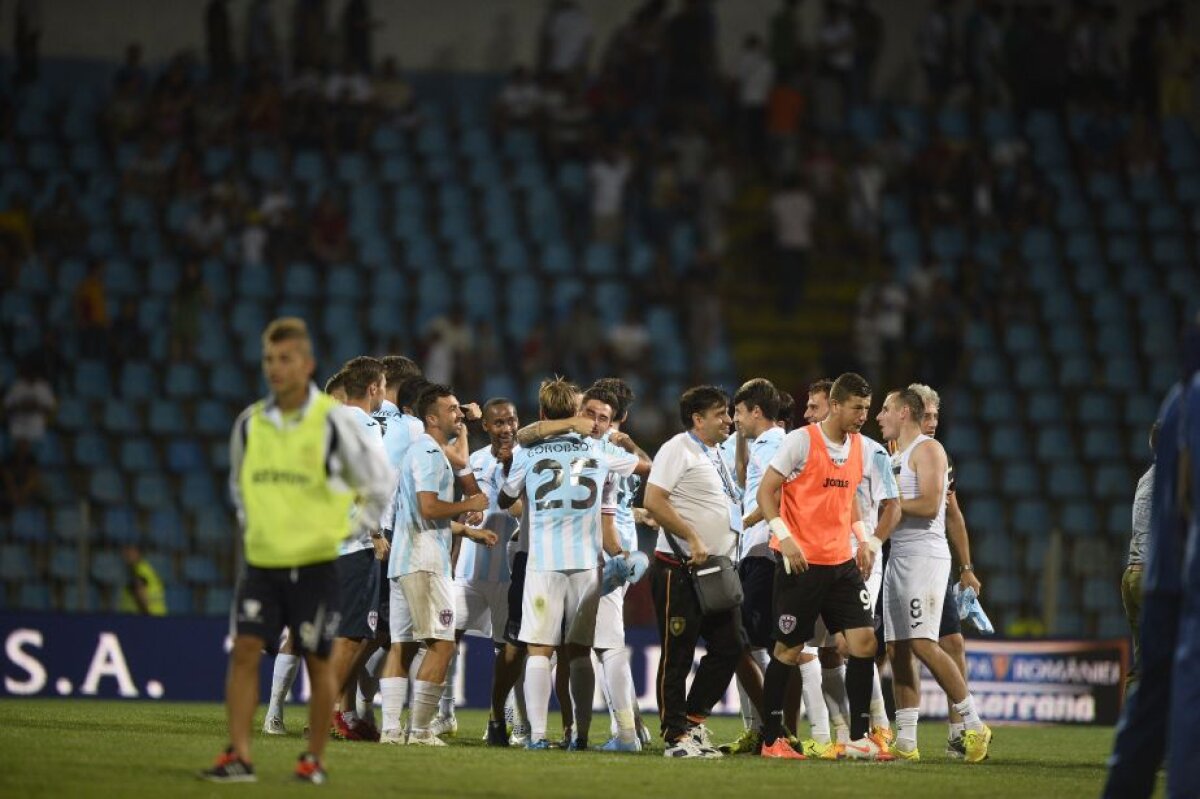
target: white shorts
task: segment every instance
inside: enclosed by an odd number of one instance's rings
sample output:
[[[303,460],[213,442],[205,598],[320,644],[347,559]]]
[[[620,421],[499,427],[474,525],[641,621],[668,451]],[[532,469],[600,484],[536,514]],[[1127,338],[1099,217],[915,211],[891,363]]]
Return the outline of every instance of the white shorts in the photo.
[[[629,584],[625,584],[607,594],[600,597],[596,618],[593,647],[597,649],[619,649],[625,647],[625,630],[623,614],[625,598]]]
[[[433,639],[455,641],[455,605],[452,579],[444,575],[425,571],[418,571],[393,579],[393,594],[398,583],[411,615],[411,640],[422,641]]]
[[[546,646],[556,646],[564,642],[592,647],[599,601],[600,579],[599,569],[561,571],[527,571],[522,602],[522,619],[519,640],[527,644]]]
[[[887,642],[916,639],[938,640],[946,588],[950,575],[951,563],[949,559],[930,558],[917,555],[891,556],[888,562],[883,587],[883,607],[884,637]]]
[[[408,603],[401,588],[399,578],[392,578],[388,580],[389,586],[389,631],[391,643],[411,643],[417,640],[414,636],[412,617]]]
[[[508,618],[508,593],[509,583],[459,579],[455,583],[456,607],[456,629],[464,631],[468,635],[491,638],[498,643],[504,643],[504,635]]]
[[[870,596],[870,606],[873,614],[882,587],[883,573],[883,557],[878,554],[873,563],[872,572],[865,582],[865,586]],[[822,617],[818,617],[814,625],[814,635],[806,645],[805,651],[811,654],[810,647],[825,648],[833,648],[837,646],[836,634],[829,634]]]

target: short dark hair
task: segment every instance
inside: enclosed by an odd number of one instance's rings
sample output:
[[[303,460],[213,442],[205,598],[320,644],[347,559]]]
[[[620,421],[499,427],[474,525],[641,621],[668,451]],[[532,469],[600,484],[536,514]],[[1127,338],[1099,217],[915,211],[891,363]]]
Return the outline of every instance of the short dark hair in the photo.
[[[811,383],[808,387],[808,394],[822,394],[829,395],[834,383],[833,379],[825,378],[821,378]]]
[[[729,395],[719,387],[711,385],[701,385],[686,390],[681,396],[679,404],[680,419],[685,429],[691,429],[694,425],[692,417],[697,413],[703,413],[714,407],[720,406],[727,408],[729,404]]]
[[[422,376],[418,375],[403,379],[400,383],[397,390],[397,404],[401,409],[406,407],[415,409],[420,393],[431,383]]]
[[[340,370],[327,379],[324,388],[324,393],[330,394],[339,389],[344,389],[345,374]]]
[[[898,408],[907,408],[910,414],[910,418],[914,421],[918,423],[923,419],[925,410],[925,402],[924,398],[920,392],[911,388],[901,388],[890,392],[895,395],[897,403],[899,403]]]
[[[387,355],[380,359],[389,387],[396,386],[406,378],[423,375],[420,367],[411,359],[402,355]]]
[[[780,399],[779,411],[776,420],[779,421],[786,421],[789,425],[792,423],[795,407],[795,401],[792,395],[788,392],[784,391],[779,391]]]
[[[619,403],[614,408],[615,420],[622,421],[626,418],[636,397],[631,387],[623,379],[616,377],[598,378],[592,386],[610,391]]]
[[[620,406],[618,398],[610,391],[594,385],[586,390],[582,396],[583,404],[590,400],[595,400],[607,404],[612,410],[614,421],[620,417],[618,415]]]
[[[495,409],[505,406],[511,406],[515,409],[515,403],[510,399],[503,397],[496,397],[488,400],[481,409],[482,416],[486,418],[489,412]]]
[[[384,366],[378,359],[368,356],[358,356],[346,362],[340,371],[344,376],[343,384],[349,399],[360,399],[366,396],[369,387],[379,382],[384,376]]]
[[[439,399],[455,395],[453,389],[445,384],[427,383],[417,398],[414,411],[417,418],[424,422],[429,412]]]
[[[743,384],[736,393],[733,399],[734,405],[743,404],[748,411],[756,407],[760,409],[763,416],[769,420],[774,421],[779,418],[780,402],[780,393],[771,381],[764,378],[754,378]]]
[[[853,396],[865,398],[872,396],[872,390],[868,382],[860,374],[848,372],[838,377],[829,390],[829,398],[831,402],[844,403]]]

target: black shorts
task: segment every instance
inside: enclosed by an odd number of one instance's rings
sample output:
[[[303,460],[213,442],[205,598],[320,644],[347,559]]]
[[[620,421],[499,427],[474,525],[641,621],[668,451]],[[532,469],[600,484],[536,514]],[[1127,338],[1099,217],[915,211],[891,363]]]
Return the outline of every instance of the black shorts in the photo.
[[[743,587],[742,622],[752,647],[761,648],[768,648],[772,646],[776,619],[773,613],[773,589],[775,570],[775,561],[772,557],[753,556],[744,558],[739,565],[739,576]]]
[[[837,565],[812,565],[804,572],[787,574],[781,558],[775,570],[773,613],[775,619],[774,638],[789,647],[802,646],[813,637],[815,621],[820,616],[830,634],[851,629],[873,627],[873,618],[868,593],[856,563],[853,559]]]
[[[513,557],[510,571],[511,579],[508,591],[508,617],[504,637],[507,642],[519,646],[526,646],[519,639],[522,617],[522,606],[528,558],[528,552],[517,552]]]
[[[253,636],[262,639],[264,648],[271,654],[276,654],[281,632],[286,626],[296,654],[310,653],[322,658],[327,657],[340,622],[337,567],[335,560],[296,568],[262,568],[247,566],[238,584],[232,611],[232,624],[235,635]]]
[[[948,584],[946,593],[943,603],[939,632],[939,638],[962,633],[961,621],[958,615],[957,604],[954,597],[953,589],[954,581]]]
[[[336,561],[338,574],[341,620],[336,635],[341,638],[362,639],[374,638],[378,625],[379,618],[380,574],[374,548],[370,548],[340,556]]]

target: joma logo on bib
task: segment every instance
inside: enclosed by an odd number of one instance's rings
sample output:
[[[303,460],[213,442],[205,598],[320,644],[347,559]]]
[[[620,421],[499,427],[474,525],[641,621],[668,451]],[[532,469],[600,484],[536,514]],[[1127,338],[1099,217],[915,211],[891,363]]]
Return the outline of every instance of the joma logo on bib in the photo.
[[[844,488],[849,487],[850,484],[848,480],[833,478],[826,478],[821,487],[830,488]]]

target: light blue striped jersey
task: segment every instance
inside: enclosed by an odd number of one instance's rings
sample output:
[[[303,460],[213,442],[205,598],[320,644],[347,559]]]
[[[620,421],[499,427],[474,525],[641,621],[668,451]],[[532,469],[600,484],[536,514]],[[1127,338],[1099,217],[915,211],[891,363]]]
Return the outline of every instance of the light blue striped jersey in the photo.
[[[528,527],[529,551],[528,569],[534,571],[555,571],[593,568],[597,566],[601,549],[601,494],[606,477],[611,472],[622,476],[632,474],[638,463],[637,457],[605,441],[570,434],[548,439],[521,451],[515,456],[503,490],[509,497],[519,497],[524,491],[529,519]]]
[[[423,423],[411,415],[400,413],[396,417],[389,419],[383,438],[384,447],[390,462],[397,468],[412,442],[425,433]]]
[[[380,424],[382,432],[386,435],[387,425],[394,419],[399,418],[402,414],[400,410],[395,404],[388,400],[384,399],[381,403],[380,407],[372,415],[375,420]]]
[[[394,528],[388,576],[392,578],[420,571],[432,572],[451,577],[451,519],[430,520],[420,516],[418,492],[434,492],[442,502],[452,502],[454,498],[454,472],[440,445],[429,434],[423,434],[412,443],[401,464],[397,490],[393,499]]]
[[[737,444],[741,434],[739,431],[733,430],[726,440],[715,446],[730,476],[736,475],[736,454]],[[744,490],[742,487],[737,485],[735,480],[733,488],[738,495],[738,501],[743,500]]]
[[[631,551],[637,548],[637,531],[633,511],[634,504],[642,479],[636,475],[621,476],[611,472],[606,479],[602,505],[603,514],[614,516],[614,523],[623,549]]]
[[[461,542],[455,569],[455,578],[480,582],[493,582],[506,583],[511,580],[506,552],[507,546],[520,523],[506,510],[500,508],[498,502],[500,492],[505,480],[504,464],[493,455],[490,445],[473,452],[470,457],[470,465],[479,489],[488,496],[489,503],[482,526],[497,534],[498,542],[490,548],[464,537]],[[520,450],[520,446],[514,446],[514,459]]]
[[[370,533],[374,525],[366,524],[359,519],[360,507],[356,501],[351,507],[350,514],[352,534],[339,545],[339,556],[349,554],[363,550],[373,548]],[[379,423],[375,419],[360,408],[348,405],[346,406],[353,416],[354,420],[367,430],[371,434],[369,438],[373,446],[378,446],[380,452],[384,451]]]
[[[781,428],[773,425],[748,443],[745,485],[742,504],[743,517],[748,516],[758,508],[757,493],[765,472],[787,433]],[[745,530],[743,534],[742,552],[744,557],[754,556],[765,557],[770,556],[769,540],[770,532],[765,519]]]

